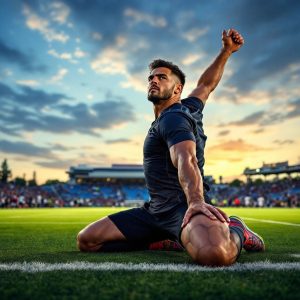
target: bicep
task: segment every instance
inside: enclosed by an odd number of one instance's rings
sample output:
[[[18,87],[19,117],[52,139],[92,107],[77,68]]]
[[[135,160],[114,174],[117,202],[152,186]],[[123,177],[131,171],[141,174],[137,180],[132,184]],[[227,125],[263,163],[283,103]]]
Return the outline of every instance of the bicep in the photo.
[[[190,160],[196,157],[196,144],[194,141],[190,140],[186,140],[178,143],[171,146],[169,150],[170,152],[170,156],[173,164],[178,170],[178,166],[181,160],[182,161]]]
[[[211,91],[210,90],[205,84],[201,83],[189,94],[188,98],[189,97],[195,97],[202,101],[205,106],[206,101],[208,98]]]

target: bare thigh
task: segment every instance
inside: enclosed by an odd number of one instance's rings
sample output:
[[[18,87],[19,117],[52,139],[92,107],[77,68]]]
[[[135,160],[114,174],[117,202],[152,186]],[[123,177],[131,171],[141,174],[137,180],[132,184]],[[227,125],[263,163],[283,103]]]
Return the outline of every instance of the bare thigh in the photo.
[[[90,224],[84,228],[78,233],[77,240],[78,248],[83,251],[98,251],[104,243],[112,241],[117,241],[126,240],[125,236],[121,232],[117,227],[107,216],[101,219]]]

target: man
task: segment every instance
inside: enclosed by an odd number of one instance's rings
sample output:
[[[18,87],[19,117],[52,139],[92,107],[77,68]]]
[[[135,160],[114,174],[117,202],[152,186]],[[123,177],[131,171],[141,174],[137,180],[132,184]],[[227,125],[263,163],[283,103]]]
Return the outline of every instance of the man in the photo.
[[[207,192],[210,187],[203,181],[204,149],[206,138],[202,127],[202,111],[206,101],[221,79],[226,62],[232,53],[240,49],[244,42],[243,37],[235,30],[231,29],[227,32],[223,31],[222,37],[223,45],[220,53],[200,78],[197,85],[188,98],[181,100],[181,94],[185,81],[185,75],[175,64],[161,60],[155,60],[150,65],[150,70],[148,92],[148,100],[153,103],[155,119],[150,128],[144,143],[144,172],[151,199],[144,207],[132,209],[114,214],[99,220],[89,225],[78,234],[78,246],[81,251],[121,251],[153,248],[153,243],[163,240],[171,240],[180,242],[196,263],[203,265],[216,266],[230,265],[235,262],[243,247],[249,251],[264,251],[264,244],[262,238],[248,229],[241,219],[234,217],[228,218],[224,212],[208,203]]]

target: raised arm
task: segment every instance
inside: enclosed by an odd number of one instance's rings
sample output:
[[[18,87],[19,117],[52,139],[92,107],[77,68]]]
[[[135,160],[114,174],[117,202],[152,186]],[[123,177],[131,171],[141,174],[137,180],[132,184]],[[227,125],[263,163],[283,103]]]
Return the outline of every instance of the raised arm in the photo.
[[[197,86],[191,93],[189,96],[193,96],[201,99],[205,103],[208,98],[210,94],[217,86],[222,77],[225,65],[227,61],[231,54],[237,51],[241,48],[244,43],[244,40],[241,34],[237,31],[233,29],[231,29],[226,32],[224,29],[222,35],[222,40],[223,46],[219,54],[210,66],[203,73],[198,81]]]
[[[211,205],[205,203],[203,189],[203,183],[201,174],[197,163],[196,150],[196,146],[195,141],[187,140],[176,144],[170,147],[170,154],[173,165],[178,169],[178,175],[179,181],[184,192],[186,196],[188,205],[188,209],[183,220],[182,228],[189,222],[189,221],[192,216],[196,214],[201,213],[212,219],[218,219],[223,222],[228,221],[228,218],[225,213]]]

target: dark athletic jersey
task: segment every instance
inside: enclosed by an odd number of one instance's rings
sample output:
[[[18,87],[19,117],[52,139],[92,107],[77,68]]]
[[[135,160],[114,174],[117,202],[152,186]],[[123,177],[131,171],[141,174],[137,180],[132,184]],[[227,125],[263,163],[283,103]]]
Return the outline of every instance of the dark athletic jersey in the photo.
[[[150,196],[150,203],[148,209],[153,213],[162,213],[170,210],[180,203],[187,201],[178,179],[178,170],[174,167],[170,157],[169,148],[173,145],[186,140],[193,140],[196,144],[196,153],[198,161],[198,165],[203,178],[204,154],[205,143],[207,138],[204,133],[202,119],[202,111],[204,107],[202,101],[195,97],[189,97],[178,103],[172,105],[163,111],[159,117],[152,123],[144,142],[144,169],[146,182]],[[209,189],[208,185],[204,183],[205,190],[208,191]]]

